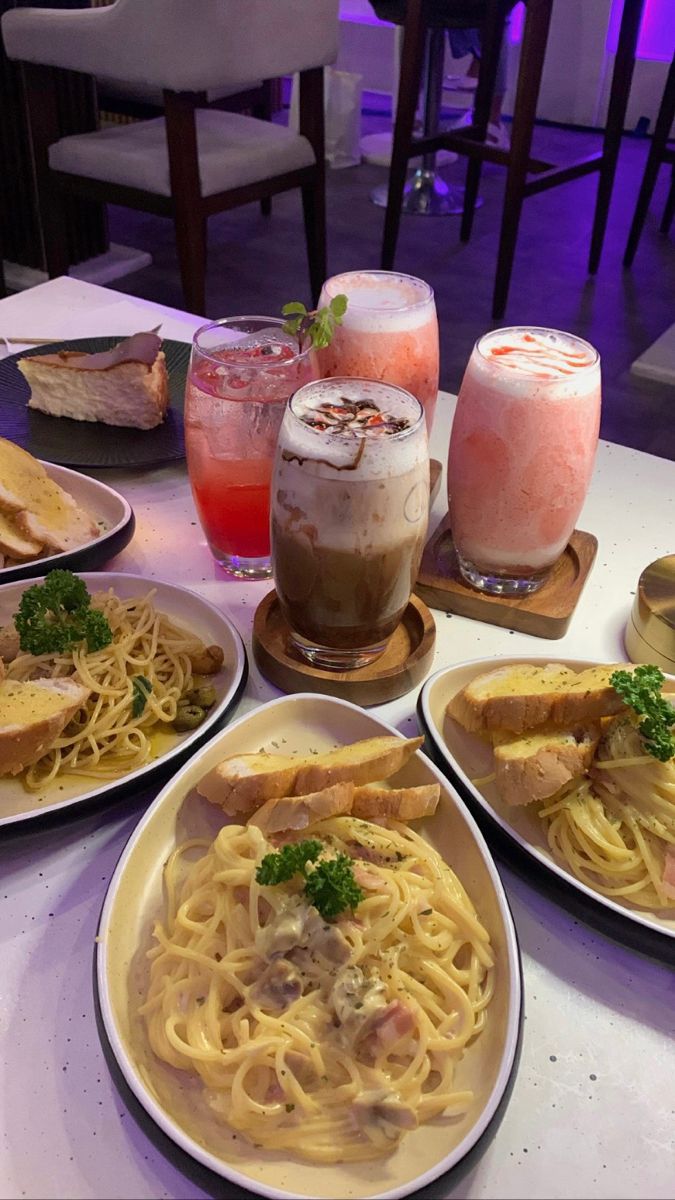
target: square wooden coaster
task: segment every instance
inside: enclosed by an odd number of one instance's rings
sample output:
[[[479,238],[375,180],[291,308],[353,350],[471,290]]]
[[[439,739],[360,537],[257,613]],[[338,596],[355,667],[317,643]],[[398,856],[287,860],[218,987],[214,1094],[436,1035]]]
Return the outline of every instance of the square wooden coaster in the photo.
[[[427,544],[424,551],[415,591],[430,607],[544,638],[559,639],[565,634],[596,556],[598,542],[594,535],[578,530],[574,531],[564,552],[539,590],[526,597],[492,596],[471,588],[461,577],[451,532],[448,513]]]

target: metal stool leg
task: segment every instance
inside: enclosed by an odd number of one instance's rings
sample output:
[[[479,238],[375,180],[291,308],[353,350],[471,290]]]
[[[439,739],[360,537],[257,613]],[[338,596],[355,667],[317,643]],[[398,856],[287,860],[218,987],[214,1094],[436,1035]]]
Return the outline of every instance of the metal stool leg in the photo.
[[[464,204],[464,188],[448,185],[436,172],[436,153],[432,152],[422,156],[422,164],[415,172],[404,190],[401,212],[410,215],[440,216],[463,213]],[[432,136],[438,132],[442,97],[444,65],[445,33],[440,29],[429,31],[426,42],[424,80],[424,136]],[[388,187],[384,185],[371,191],[371,201],[381,207],[387,207]],[[484,201],[477,196],[475,207],[480,207]]]

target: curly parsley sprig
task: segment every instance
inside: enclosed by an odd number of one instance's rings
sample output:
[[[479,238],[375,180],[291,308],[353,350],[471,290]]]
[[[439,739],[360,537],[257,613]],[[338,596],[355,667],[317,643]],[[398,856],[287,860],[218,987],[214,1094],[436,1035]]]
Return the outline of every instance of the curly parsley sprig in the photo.
[[[19,634],[21,651],[35,655],[59,654],[80,643],[86,643],[88,651],[93,652],[103,649],[113,641],[113,635],[109,622],[103,613],[91,607],[91,597],[84,581],[69,571],[57,569],[48,573],[43,584],[30,587],[22,594],[18,611],[14,616],[14,624]]]
[[[639,716],[638,729],[647,753],[664,763],[675,756],[675,737],[672,732],[675,727],[675,709],[661,693],[665,677],[658,667],[653,665],[640,665],[632,672],[622,670],[614,672],[610,678],[610,684],[623,700]]]
[[[265,855],[256,871],[256,881],[261,884],[274,886],[289,880],[299,873],[305,880],[304,894],[325,920],[331,920],[347,909],[354,909],[366,895],[356,882],[353,871],[353,860],[344,854],[316,862],[325,847],[319,840],[308,839],[298,843],[287,844],[279,852]]]
[[[346,294],[339,294],[333,298],[327,306],[317,310],[308,310],[302,302],[289,302],[282,307],[281,312],[287,319],[283,327],[284,332],[297,337],[300,353],[304,349],[305,340],[308,336],[313,347],[317,349],[325,348],[331,343],[336,327],[342,323],[342,319],[347,309],[348,301]]]

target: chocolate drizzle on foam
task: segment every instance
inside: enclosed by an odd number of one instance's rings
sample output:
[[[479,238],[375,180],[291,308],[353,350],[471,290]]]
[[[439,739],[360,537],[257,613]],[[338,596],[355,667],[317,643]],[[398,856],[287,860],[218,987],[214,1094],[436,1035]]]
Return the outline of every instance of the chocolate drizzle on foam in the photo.
[[[398,434],[410,426],[410,422],[405,418],[396,418],[381,411],[375,403],[369,400],[353,401],[341,396],[339,403],[323,402],[314,409],[302,415],[300,419],[308,426],[320,432],[330,431],[340,434],[353,434],[361,438],[369,436]]]
[[[410,427],[410,422],[405,418],[398,418],[381,411],[375,403],[369,400],[355,401],[341,396],[339,403],[325,401],[299,416],[300,420],[311,429],[319,433],[325,433],[358,439],[355,457],[352,462],[338,465],[325,459],[302,457],[289,450],[282,451],[282,458],[286,461],[296,461],[302,466],[307,461],[321,463],[338,471],[351,471],[358,468],[364,453],[366,438],[397,435]]]

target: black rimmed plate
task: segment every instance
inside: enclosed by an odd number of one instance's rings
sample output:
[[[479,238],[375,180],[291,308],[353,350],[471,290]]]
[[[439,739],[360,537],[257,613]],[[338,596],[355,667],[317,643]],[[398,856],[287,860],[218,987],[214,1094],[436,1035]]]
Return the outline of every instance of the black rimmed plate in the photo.
[[[242,639],[230,620],[214,606],[184,587],[125,573],[81,574],[90,592],[111,589],[123,599],[142,596],[154,589],[154,606],[206,643],[220,645],[224,652],[223,669],[211,678],[218,698],[201,726],[188,733],[176,733],[164,750],[143,767],[113,779],[96,782],[86,777],[62,777],[34,792],[25,790],[20,776],[0,778],[0,829],[36,819],[78,806],[89,805],[141,792],[151,784],[160,783],[221,727],[243,692],[248,674],[247,659]],[[16,611],[26,585],[18,583],[0,587],[0,625],[8,623]]]
[[[73,498],[82,509],[86,511],[100,529],[100,535],[74,550],[46,555],[29,561],[0,569],[0,585],[42,576],[50,569],[69,569],[75,571],[98,568],[107,562],[130,542],[135,530],[135,517],[130,505],[121,494],[99,481],[61,466],[42,462],[48,476]]]
[[[486,777],[493,772],[492,748],[487,743],[464,729],[445,712],[450,699],[476,676],[499,667],[520,664],[544,665],[552,659],[545,657],[492,658],[472,660],[439,670],[423,686],[418,699],[418,716],[428,741],[433,758],[457,788],[494,850],[515,871],[586,923],[615,940],[641,953],[668,963],[675,963],[675,911],[668,915],[630,906],[627,902],[602,895],[575,878],[566,866],[554,858],[548,846],[543,822],[538,819],[534,805],[510,808],[501,801],[493,784],[476,785],[472,780]],[[560,658],[555,660],[577,671],[599,665],[597,661]]]
[[[147,810],[126,846],[110,882],[99,925],[96,951],[97,994],[106,1040],[129,1087],[159,1129],[187,1155],[228,1181],[277,1200],[302,1197],[323,1200],[403,1197],[452,1170],[454,1180],[485,1150],[502,1117],[515,1078],[522,1021],[522,974],[516,934],[503,886],[481,833],[456,793],[429,760],[418,752],[395,779],[403,786],[439,782],[442,791],[436,815],[414,825],[458,874],[489,933],[497,967],[495,988],[483,1033],[468,1046],[457,1068],[456,1085],[474,1092],[468,1111],[452,1120],[435,1119],[409,1133],[392,1154],[364,1163],[317,1164],[298,1159],[288,1152],[257,1149],[217,1119],[204,1100],[202,1089],[185,1074],[161,1063],[152,1053],[138,1009],[147,985],[147,949],[153,920],[162,914],[163,866],[177,844],[195,837],[212,839],[227,817],[193,790],[201,777],[225,756],[284,746],[284,752],[304,754],[369,737],[399,733],[396,729],[347,701],[306,692],[272,701],[243,716],[189,760]],[[223,1194],[222,1185],[214,1181],[213,1194]]]
[[[31,389],[16,365],[20,358],[68,350],[90,353],[111,349],[122,340],[121,336],[60,341],[38,346],[0,360],[0,433],[38,458],[59,464],[84,468],[149,467],[184,459],[183,413],[184,391],[190,352],[190,344],[168,340],[162,342],[169,379],[170,404],[162,424],[148,431],[52,416],[27,408]]]

